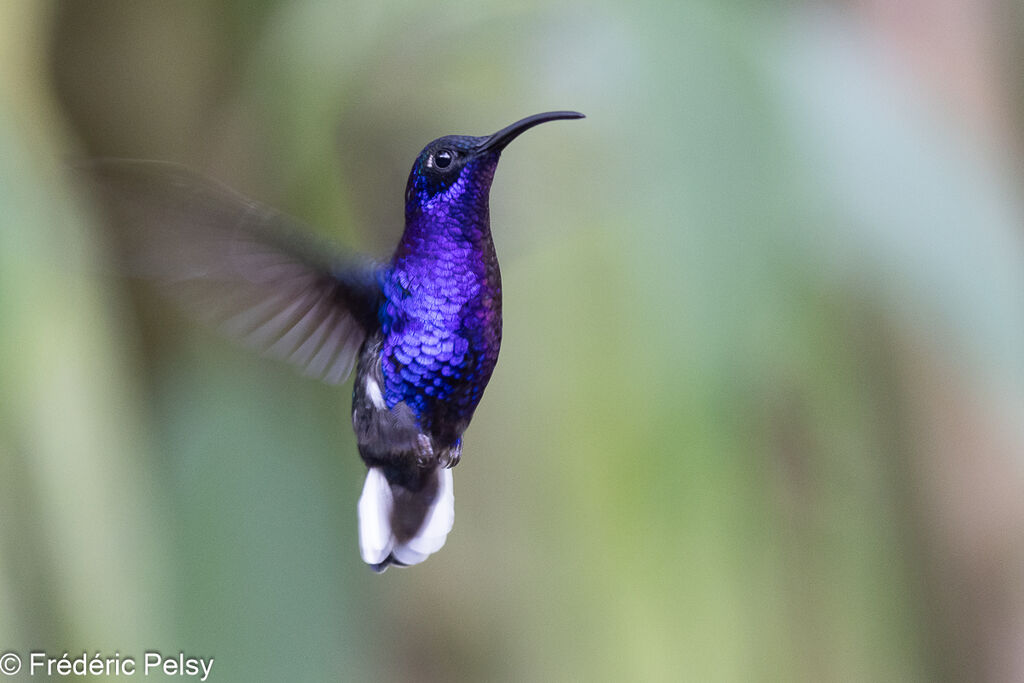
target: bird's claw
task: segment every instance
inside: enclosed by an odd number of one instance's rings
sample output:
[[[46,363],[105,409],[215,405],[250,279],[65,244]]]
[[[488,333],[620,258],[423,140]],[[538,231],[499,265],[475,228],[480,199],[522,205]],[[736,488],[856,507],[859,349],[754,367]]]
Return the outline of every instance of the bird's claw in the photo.
[[[438,456],[438,464],[445,468],[453,468],[461,461],[462,445],[461,438],[454,446],[442,452]]]

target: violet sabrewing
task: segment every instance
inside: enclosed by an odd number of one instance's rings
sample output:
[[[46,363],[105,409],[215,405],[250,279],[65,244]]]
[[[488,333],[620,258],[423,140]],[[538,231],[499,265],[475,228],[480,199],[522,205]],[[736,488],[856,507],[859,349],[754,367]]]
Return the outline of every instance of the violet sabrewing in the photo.
[[[502,337],[502,283],[490,228],[488,196],[501,151],[522,132],[543,122],[584,117],[577,112],[557,111],[529,116],[487,137],[446,136],[429,143],[414,161],[405,192],[405,229],[394,255],[387,265],[345,255],[316,244],[293,220],[171,163],[113,160],[93,162],[87,169],[109,200],[127,269],[165,284],[179,301],[229,334],[262,352],[298,365],[305,373],[335,384],[344,381],[356,365],[351,414],[359,452],[369,470],[358,505],[360,555],[376,571],[419,563],[443,546],[455,519],[451,468],[460,461],[462,438],[495,367]]]

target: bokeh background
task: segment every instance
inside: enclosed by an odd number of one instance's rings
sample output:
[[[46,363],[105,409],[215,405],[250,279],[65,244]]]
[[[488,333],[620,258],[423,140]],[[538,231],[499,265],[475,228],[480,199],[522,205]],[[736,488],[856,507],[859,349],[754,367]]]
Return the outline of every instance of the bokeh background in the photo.
[[[1024,7],[1016,0],[790,0],[371,2],[292,0],[173,2],[0,2],[0,650],[134,654],[150,649],[216,658],[212,681],[442,680],[591,681],[1023,681],[1024,659]],[[530,113],[565,107],[589,117],[533,129],[506,150],[492,193],[492,221],[505,281],[505,340],[500,363],[466,440],[466,455],[456,472],[457,523],[445,549],[418,568],[373,576],[358,557],[354,508],[364,477],[349,423],[349,395],[237,349],[171,307],[144,285],[109,276],[107,244],[94,200],[66,171],[67,161],[93,155],[165,159],[193,166],[302,219],[339,245],[385,257],[400,235],[405,174],[423,143],[446,133],[485,134]]]

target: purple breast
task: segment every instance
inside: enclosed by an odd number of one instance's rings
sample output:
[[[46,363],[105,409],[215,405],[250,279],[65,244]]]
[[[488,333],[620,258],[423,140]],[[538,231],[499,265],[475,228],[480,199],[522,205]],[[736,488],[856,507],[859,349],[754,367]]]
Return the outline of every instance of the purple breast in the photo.
[[[391,267],[383,275],[384,302],[380,314],[385,337],[381,360],[385,382],[384,398],[390,408],[404,400],[420,421],[421,428],[440,437],[457,438],[470,419],[496,364],[501,338],[501,282],[486,215],[474,217],[435,213],[425,216],[424,225],[409,224]]]

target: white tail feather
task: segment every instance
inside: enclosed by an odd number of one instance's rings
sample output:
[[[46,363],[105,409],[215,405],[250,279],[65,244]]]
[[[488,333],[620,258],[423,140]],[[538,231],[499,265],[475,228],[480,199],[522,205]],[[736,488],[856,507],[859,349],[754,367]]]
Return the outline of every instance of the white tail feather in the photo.
[[[378,564],[388,557],[394,545],[394,539],[391,529],[391,518],[393,507],[393,493],[382,471],[377,468],[370,468],[358,504],[360,550],[362,558],[367,564]]]
[[[442,468],[437,471],[439,477],[437,495],[418,533],[403,544],[396,544],[392,551],[399,561],[408,565],[420,563],[430,555],[443,547],[454,522],[454,508],[453,479],[451,469]]]
[[[381,469],[370,468],[358,506],[361,556],[365,563],[373,565],[381,563],[391,554],[401,563],[407,565],[418,564],[443,547],[454,523],[454,499],[452,470],[439,467],[437,494],[427,513],[423,523],[416,535],[403,543],[397,543],[391,527],[392,514],[394,510],[394,496]]]

